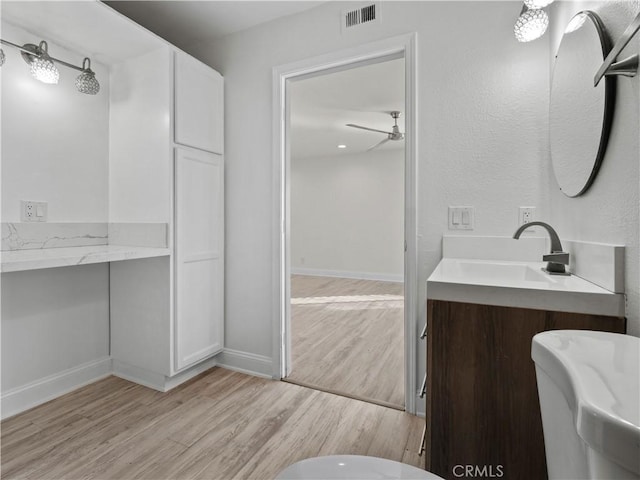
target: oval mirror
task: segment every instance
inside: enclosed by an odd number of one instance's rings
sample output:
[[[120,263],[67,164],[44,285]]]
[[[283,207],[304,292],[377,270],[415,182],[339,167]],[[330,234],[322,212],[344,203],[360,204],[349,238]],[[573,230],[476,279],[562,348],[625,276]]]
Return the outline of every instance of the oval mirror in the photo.
[[[610,46],[599,17],[591,11],[582,11],[575,15],[569,23],[561,40],[553,71],[550,100],[550,151],[554,173],[562,192],[569,197],[576,197],[586,192],[596,177],[606,149],[613,113],[615,89],[614,78],[606,77],[597,87],[593,87],[593,78],[609,51]]]

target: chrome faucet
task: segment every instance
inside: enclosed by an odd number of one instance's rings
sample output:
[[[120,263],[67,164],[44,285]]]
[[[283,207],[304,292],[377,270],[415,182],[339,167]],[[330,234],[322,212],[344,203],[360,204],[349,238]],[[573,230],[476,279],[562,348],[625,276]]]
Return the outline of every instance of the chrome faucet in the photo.
[[[545,271],[552,275],[572,275],[568,272],[566,272],[565,265],[569,265],[569,253],[563,251],[559,237],[553,228],[548,224],[543,222],[535,221],[524,224],[518,228],[513,237],[514,239],[518,239],[524,230],[533,226],[540,226],[545,228],[549,234],[551,242],[551,250],[550,254],[544,255],[542,260],[548,262]]]

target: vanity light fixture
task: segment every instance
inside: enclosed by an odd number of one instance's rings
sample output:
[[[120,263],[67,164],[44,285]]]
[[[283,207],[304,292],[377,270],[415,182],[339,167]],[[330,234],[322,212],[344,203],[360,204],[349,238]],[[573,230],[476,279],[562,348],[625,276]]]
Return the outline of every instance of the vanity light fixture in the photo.
[[[30,66],[31,75],[36,79],[44,83],[51,84],[57,84],[59,80],[59,72],[52,59],[48,54],[48,44],[43,39],[38,46],[31,44],[25,44],[21,53],[22,57]]]
[[[87,94],[94,95],[98,93],[100,89],[99,83],[95,77],[95,73],[91,70],[90,65],[90,58],[85,58],[82,65],[83,71],[76,79],[75,83],[77,88],[79,92]]]
[[[551,4],[555,0],[524,0],[525,5],[529,9],[540,9],[545,7]]]
[[[525,6],[525,10],[518,18],[514,26],[514,32],[516,39],[520,42],[528,42],[541,37],[546,31],[549,21],[548,16],[544,10],[540,9],[534,9],[528,10]]]
[[[81,67],[53,57],[49,56],[47,42],[43,40],[37,45],[28,43],[21,46],[0,38],[0,42],[4,45],[11,46],[19,50],[24,61],[29,65],[32,76],[43,83],[52,84],[57,84],[60,76],[56,63],[82,72],[76,79],[76,86],[79,92],[94,95],[99,91],[100,87],[99,83],[95,77],[95,73],[90,69],[90,58],[85,58]],[[5,63],[5,53],[0,48],[0,67]]]
[[[542,9],[551,4],[555,0],[525,0],[519,16],[514,26],[514,35],[519,42],[528,42],[541,37],[546,32],[549,22],[548,14]]]

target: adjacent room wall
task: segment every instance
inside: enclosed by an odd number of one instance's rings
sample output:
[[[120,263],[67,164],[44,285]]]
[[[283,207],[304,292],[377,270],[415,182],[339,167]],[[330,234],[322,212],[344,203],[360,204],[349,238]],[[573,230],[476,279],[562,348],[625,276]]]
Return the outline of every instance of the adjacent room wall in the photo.
[[[383,150],[328,157],[295,158],[291,159],[291,258],[292,272],[297,273],[392,281],[403,281],[404,255],[404,148],[390,150]]]
[[[606,153],[598,175],[590,189],[582,197],[568,198],[562,194],[550,168],[545,195],[549,196],[552,206],[551,219],[561,238],[622,245],[626,246],[625,257],[625,281],[627,300],[627,328],[629,334],[640,336],[640,195],[640,147],[639,143],[640,85],[640,75],[632,78],[617,77],[615,110],[611,133]],[[551,57],[552,63],[565,27],[574,14],[582,10],[593,10],[599,15],[613,44],[617,41],[626,28],[640,11],[640,0],[628,1],[588,2],[557,2],[550,13]],[[618,57],[622,59],[640,50],[640,34],[636,36]]]
[[[537,205],[539,218],[546,218],[546,204],[541,200],[549,178],[541,165],[546,161],[549,60],[548,37],[524,45],[515,41],[512,27],[520,11],[522,2],[396,2],[384,2],[381,23],[341,33],[340,22],[342,9],[363,5],[357,2],[327,2],[319,7],[192,47],[189,52],[222,73],[225,77],[226,219],[227,262],[226,267],[226,347],[267,359],[272,358],[272,313],[274,309],[272,255],[276,213],[273,209],[272,108],[272,67],[411,32],[417,32],[418,72],[418,274],[419,288],[417,331],[425,320],[426,279],[441,258],[441,238],[447,231],[447,206],[452,205],[473,205],[476,209],[476,229],[473,234],[512,235],[517,226],[518,206]],[[424,342],[417,342],[418,385],[424,374]]]

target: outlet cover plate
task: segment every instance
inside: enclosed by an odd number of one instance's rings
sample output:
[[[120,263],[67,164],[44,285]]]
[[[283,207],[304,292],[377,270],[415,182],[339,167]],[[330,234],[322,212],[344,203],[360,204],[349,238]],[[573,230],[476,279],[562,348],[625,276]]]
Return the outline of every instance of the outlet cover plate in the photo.
[[[527,207],[522,205],[519,209],[518,226],[525,225],[523,224],[529,223],[535,220],[536,214],[536,206],[531,206]]]
[[[47,202],[22,201],[20,202],[21,206],[20,208],[21,216],[21,222],[46,222],[48,214],[48,206]]]

